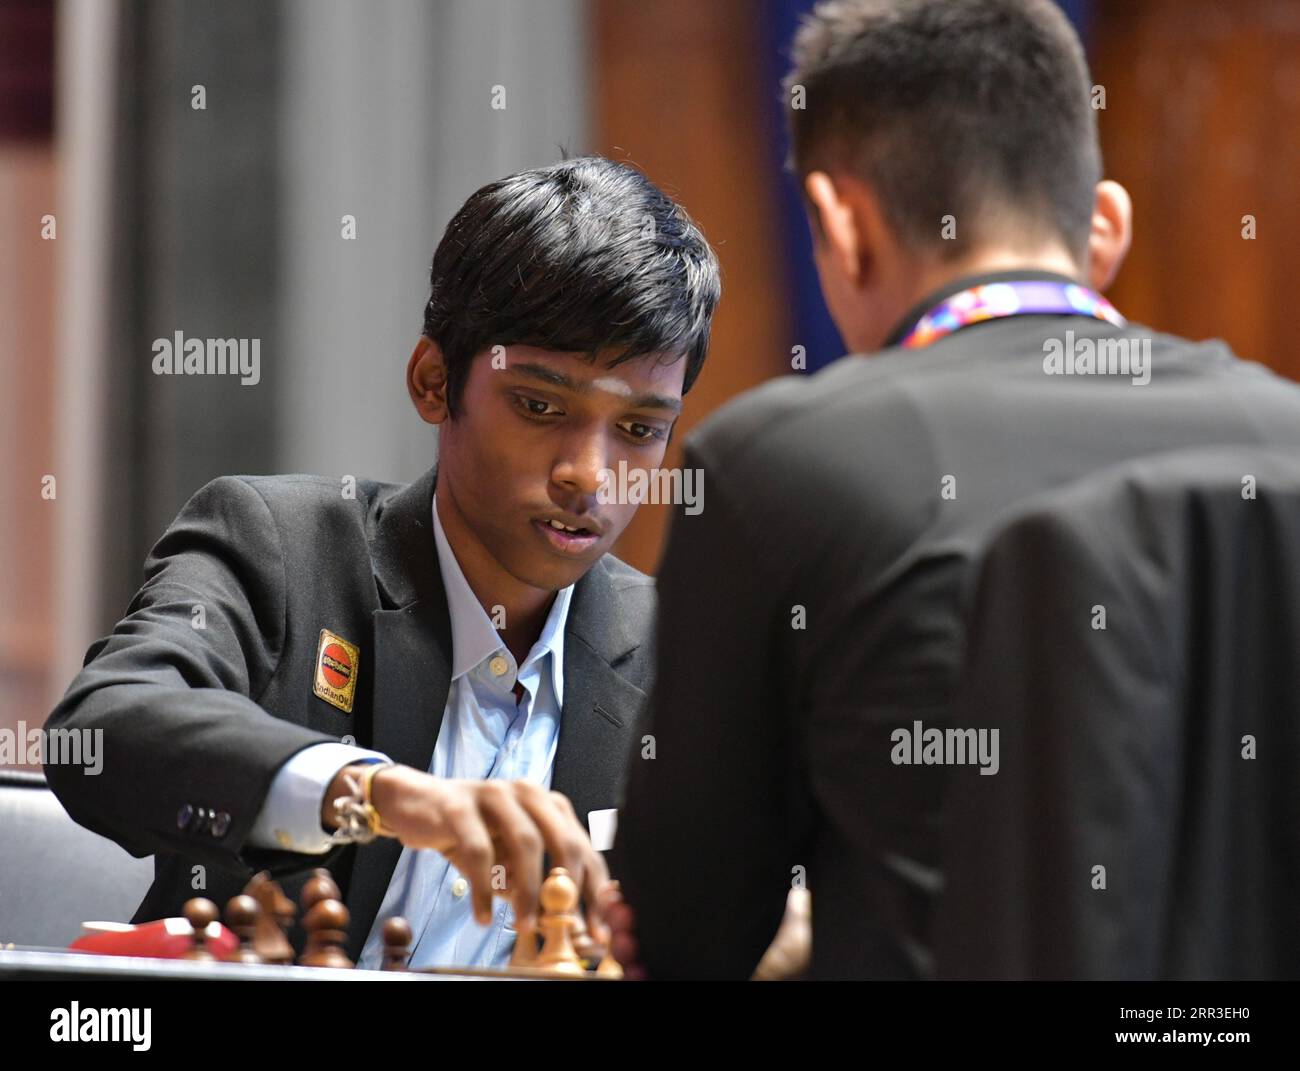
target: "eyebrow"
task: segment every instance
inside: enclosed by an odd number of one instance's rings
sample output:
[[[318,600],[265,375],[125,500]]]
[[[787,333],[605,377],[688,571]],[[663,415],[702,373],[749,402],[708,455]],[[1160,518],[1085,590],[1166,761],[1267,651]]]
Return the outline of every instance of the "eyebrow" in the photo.
[[[589,383],[576,380],[569,376],[544,365],[533,363],[511,363],[508,369],[526,377],[531,378],[578,393],[588,393],[591,388]],[[635,396],[627,401],[630,408],[662,408],[679,414],[683,408],[681,400],[652,393]]]

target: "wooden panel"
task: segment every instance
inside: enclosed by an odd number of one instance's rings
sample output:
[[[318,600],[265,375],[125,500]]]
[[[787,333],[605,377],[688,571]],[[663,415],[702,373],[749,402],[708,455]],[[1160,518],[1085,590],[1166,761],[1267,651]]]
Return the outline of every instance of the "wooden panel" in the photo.
[[[54,473],[54,264],[59,241],[42,239],[42,216],[56,213],[53,111],[54,4],[49,0],[10,0],[0,6],[0,383],[0,560],[5,566],[0,572],[0,729],[13,729],[21,720],[32,728],[44,723],[53,656],[53,518],[59,502],[42,499],[42,476]]]
[[[722,269],[723,297],[714,322],[713,343],[703,373],[687,397],[686,409],[664,464],[681,465],[680,438],[725,400],[773,375],[789,370],[789,336],[774,183],[766,142],[765,106],[778,87],[766,85],[753,0],[657,0],[653,5],[630,0],[593,0],[593,117],[595,149],[599,153],[634,164],[686,207],[717,251]],[[616,552],[635,567],[653,573],[661,553],[668,508],[645,504],[616,547]]]
[[[55,163],[53,149],[46,143],[0,143],[0,242],[6,250],[0,265],[0,356],[4,388],[0,394],[0,561],[6,564],[0,572],[0,729],[25,720],[29,726],[42,724],[53,648],[52,543],[57,502],[41,498],[42,476],[55,473],[53,452],[54,402],[53,307],[54,263],[58,241],[41,239],[41,216],[54,212]]]
[[[1106,90],[1106,109],[1099,114],[1107,175],[1123,183],[1134,196],[1134,248],[1110,296],[1128,317],[1192,339],[1222,337],[1241,355],[1300,380],[1300,343],[1294,326],[1296,281],[1300,270],[1300,3],[1271,0],[1144,0],[1098,0],[1093,35],[1093,76]],[[1257,220],[1257,239],[1244,240],[1242,218],[1249,214]]]

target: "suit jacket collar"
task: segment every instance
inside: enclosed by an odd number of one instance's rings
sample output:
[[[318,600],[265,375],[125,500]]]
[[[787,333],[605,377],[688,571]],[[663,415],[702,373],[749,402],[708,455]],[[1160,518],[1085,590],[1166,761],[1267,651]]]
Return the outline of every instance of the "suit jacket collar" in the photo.
[[[436,466],[391,496],[375,513],[372,543],[373,566],[382,605],[389,609],[403,609],[418,601],[445,601],[431,526],[431,510],[437,470]]]
[[[432,531],[432,498],[436,480],[436,467],[390,497],[375,514],[371,556],[381,606],[373,614],[373,693],[371,746],[403,764],[427,771],[440,730],[451,683],[452,642],[450,618]],[[563,665],[565,692],[551,788],[568,796],[584,826],[589,811],[612,806],[638,712],[646,696],[613,668],[639,646],[622,612],[619,592],[602,558],[576,583],[567,619]],[[353,960],[358,958],[401,852],[400,842],[386,838],[358,848],[346,898],[352,917],[347,948]]]

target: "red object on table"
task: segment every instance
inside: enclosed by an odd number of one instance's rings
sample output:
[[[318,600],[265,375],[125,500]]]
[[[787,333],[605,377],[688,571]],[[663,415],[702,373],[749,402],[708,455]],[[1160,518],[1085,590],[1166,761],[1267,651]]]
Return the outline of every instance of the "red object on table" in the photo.
[[[168,918],[125,928],[93,932],[79,938],[69,945],[70,951],[101,955],[113,955],[172,959],[181,957],[193,947],[193,930],[185,918]],[[206,946],[219,960],[239,948],[239,939],[233,932],[219,923],[214,922],[209,926],[206,938]]]

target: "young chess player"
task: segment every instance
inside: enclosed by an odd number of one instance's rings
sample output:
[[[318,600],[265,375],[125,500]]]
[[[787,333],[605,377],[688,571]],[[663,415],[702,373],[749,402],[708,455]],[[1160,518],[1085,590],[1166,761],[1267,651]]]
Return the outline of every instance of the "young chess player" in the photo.
[[[599,158],[580,158],[510,176],[475,192],[449,224],[434,256],[423,332],[406,366],[406,384],[419,417],[440,429],[438,464],[409,486],[321,476],[223,477],[195,494],[150,553],[145,584],[110,637],[97,641],[47,726],[103,730],[103,773],[90,779],[49,766],[49,783],[74,818],[138,855],[155,854],[156,878],[134,919],[174,916],[197,894],[225,904],[257,870],[270,869],[293,898],[311,867],[325,865],[337,880],[352,916],[346,951],[365,968],[380,965],[382,920],[401,914],[415,930],[411,965],[502,966],[510,958],[514,923],[528,929],[536,913],[543,853],[571,871],[590,904],[608,872],[588,835],[588,822],[616,806],[630,735],[650,684],[654,582],[609,553],[636,510],[598,494],[604,469],[657,467],[687,392],[701,371],[720,288],[716,257],[685,212],[636,170]]]
[[[1130,201],[1123,188],[1102,178],[1091,81],[1077,34],[1052,0],[830,0],[817,6],[796,37],[788,89],[794,163],[805,192],[822,290],[851,355],[812,377],[784,377],[728,404],[687,439],[685,464],[705,470],[710,506],[698,516],[676,513],[661,571],[657,684],[647,729],[657,741],[655,762],[632,760],[618,832],[622,895],[609,895],[616,955],[652,977],[747,977],[777,930],[792,885],[812,894],[812,977],[928,977],[935,969],[930,921],[943,876],[938,837],[946,767],[897,763],[897,731],[950,724],[964,638],[960,599],[982,541],[1001,515],[1025,498],[1137,456],[1210,444],[1300,444],[1300,387],[1233,356],[1221,342],[1193,343],[1129,322],[1099,294],[1116,275],[1130,242]],[[1071,342],[1130,355],[1128,367],[1063,369],[1052,357]],[[1113,934],[1062,935],[1080,948]]]

